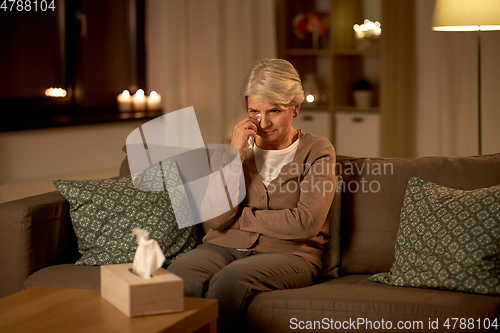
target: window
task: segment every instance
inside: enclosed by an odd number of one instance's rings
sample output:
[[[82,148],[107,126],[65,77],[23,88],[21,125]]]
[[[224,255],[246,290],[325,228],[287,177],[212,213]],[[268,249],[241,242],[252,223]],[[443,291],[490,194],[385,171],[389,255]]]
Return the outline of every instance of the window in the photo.
[[[38,10],[22,10],[18,7],[0,9],[0,64],[0,107],[2,114],[1,131],[115,121],[122,119],[118,110],[116,98],[125,88],[133,92],[138,88],[146,90],[145,59],[145,0],[108,0],[104,1],[86,0],[47,0],[46,4],[53,5],[54,9],[47,8],[44,12],[40,6],[42,1],[38,0]],[[51,87],[63,88],[68,94],[64,97],[47,97],[44,92]],[[146,114],[139,117],[150,117],[158,115]]]

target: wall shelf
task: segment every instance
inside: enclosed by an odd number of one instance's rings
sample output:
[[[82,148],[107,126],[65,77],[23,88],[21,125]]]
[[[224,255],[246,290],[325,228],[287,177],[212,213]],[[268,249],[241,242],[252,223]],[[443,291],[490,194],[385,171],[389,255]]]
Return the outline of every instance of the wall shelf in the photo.
[[[414,142],[415,85],[414,18],[414,0],[277,0],[278,53],[279,57],[291,61],[303,79],[307,73],[313,73],[319,82],[328,100],[322,106],[307,106],[304,102],[301,108],[305,110],[321,108],[330,112],[331,124],[331,141],[335,145],[337,127],[335,115],[339,112],[368,112],[380,116],[380,155],[386,157],[413,157]],[[329,13],[329,34],[320,38],[319,48],[313,48],[313,39],[310,33],[301,38],[297,38],[292,22],[300,14],[306,14],[316,11]],[[360,48],[356,40],[353,25],[362,23],[366,18],[382,23],[382,34],[379,40],[373,44]],[[370,108],[358,108],[354,105],[353,86],[362,77],[368,78],[373,86],[373,102]]]
[[[324,49],[289,49],[285,50],[286,55],[291,55],[291,56],[295,55],[300,56],[330,56],[334,54],[334,50]]]
[[[333,54],[337,56],[380,56],[380,50],[378,49],[365,49],[367,50],[359,49],[337,49],[333,51]]]
[[[365,18],[363,0],[315,0],[311,1],[293,0],[278,0],[279,56],[290,61],[295,67],[303,80],[307,74],[313,74],[318,84],[321,97],[328,97],[322,101],[322,105],[308,105],[307,101],[302,104],[302,110],[327,110],[330,115],[330,139],[334,145],[336,140],[335,131],[336,113],[342,111],[379,113],[381,107],[379,103],[380,70],[380,61],[381,55],[379,43],[367,48],[358,47],[353,28],[354,24],[363,22]],[[301,14],[316,12],[328,13],[329,25],[329,34],[321,37],[319,45],[324,48],[312,48],[312,34],[308,33],[302,38],[297,37],[293,22]],[[356,108],[353,96],[354,84],[362,78],[367,78],[371,81],[373,88],[373,97],[372,106],[368,108]],[[380,1],[376,3],[380,8]]]
[[[334,106],[334,110],[337,112],[339,111],[358,112],[371,112],[375,113],[380,112],[380,108],[376,107],[363,108],[359,108],[354,106]]]

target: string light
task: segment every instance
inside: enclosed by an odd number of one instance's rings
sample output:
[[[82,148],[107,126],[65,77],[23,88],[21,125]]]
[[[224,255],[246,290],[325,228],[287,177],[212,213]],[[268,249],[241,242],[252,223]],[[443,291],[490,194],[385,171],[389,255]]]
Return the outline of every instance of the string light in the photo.
[[[381,25],[379,21],[373,22],[368,19],[364,19],[364,24],[360,25],[356,24],[353,27],[357,37],[360,38],[369,38],[375,36],[377,37],[381,35]]]

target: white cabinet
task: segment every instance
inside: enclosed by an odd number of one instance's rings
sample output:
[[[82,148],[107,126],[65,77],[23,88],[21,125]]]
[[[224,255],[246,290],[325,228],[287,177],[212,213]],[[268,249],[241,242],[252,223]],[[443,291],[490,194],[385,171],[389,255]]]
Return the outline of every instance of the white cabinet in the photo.
[[[331,132],[330,128],[331,122],[331,114],[327,111],[300,110],[298,115],[293,121],[292,126],[296,129],[300,129],[304,132],[310,133],[319,136],[325,137],[330,140],[331,136]]]
[[[335,117],[336,128],[335,133],[335,145],[336,153],[340,155],[345,155],[357,157],[380,157],[380,116],[378,112],[365,112],[343,111],[337,111]]]

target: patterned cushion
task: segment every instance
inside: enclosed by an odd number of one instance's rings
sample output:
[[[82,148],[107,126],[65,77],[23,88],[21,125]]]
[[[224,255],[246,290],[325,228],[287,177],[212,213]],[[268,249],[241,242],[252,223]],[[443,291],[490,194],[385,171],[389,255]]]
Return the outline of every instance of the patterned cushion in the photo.
[[[179,229],[176,220],[168,192],[164,191],[143,191],[135,188],[130,176],[116,180],[112,179],[84,180],[80,181],[66,180],[54,180],[53,183],[70,204],[70,214],[74,230],[78,240],[78,249],[82,256],[75,265],[100,265],[124,263],[132,262],[137,246],[136,237],[131,235],[133,228],[138,227],[149,231],[149,236],[158,242],[166,257],[165,264],[169,264],[183,253],[188,251],[197,245],[197,235],[195,227],[190,227]],[[174,160],[168,160],[155,167],[149,169],[140,174],[143,179],[154,179],[160,169],[164,183],[179,183],[180,179],[176,165]],[[172,199],[177,201],[176,205],[188,205],[185,193],[178,191]],[[188,219],[193,217],[188,213],[181,218]],[[192,221],[181,221],[186,225],[192,225]]]
[[[408,183],[401,213],[401,220],[395,247],[395,262],[388,273],[379,273],[372,276],[368,280],[390,285],[432,288],[484,294],[500,294],[500,260],[499,256],[500,228],[500,185],[482,189],[467,191],[448,188],[413,177]]]

